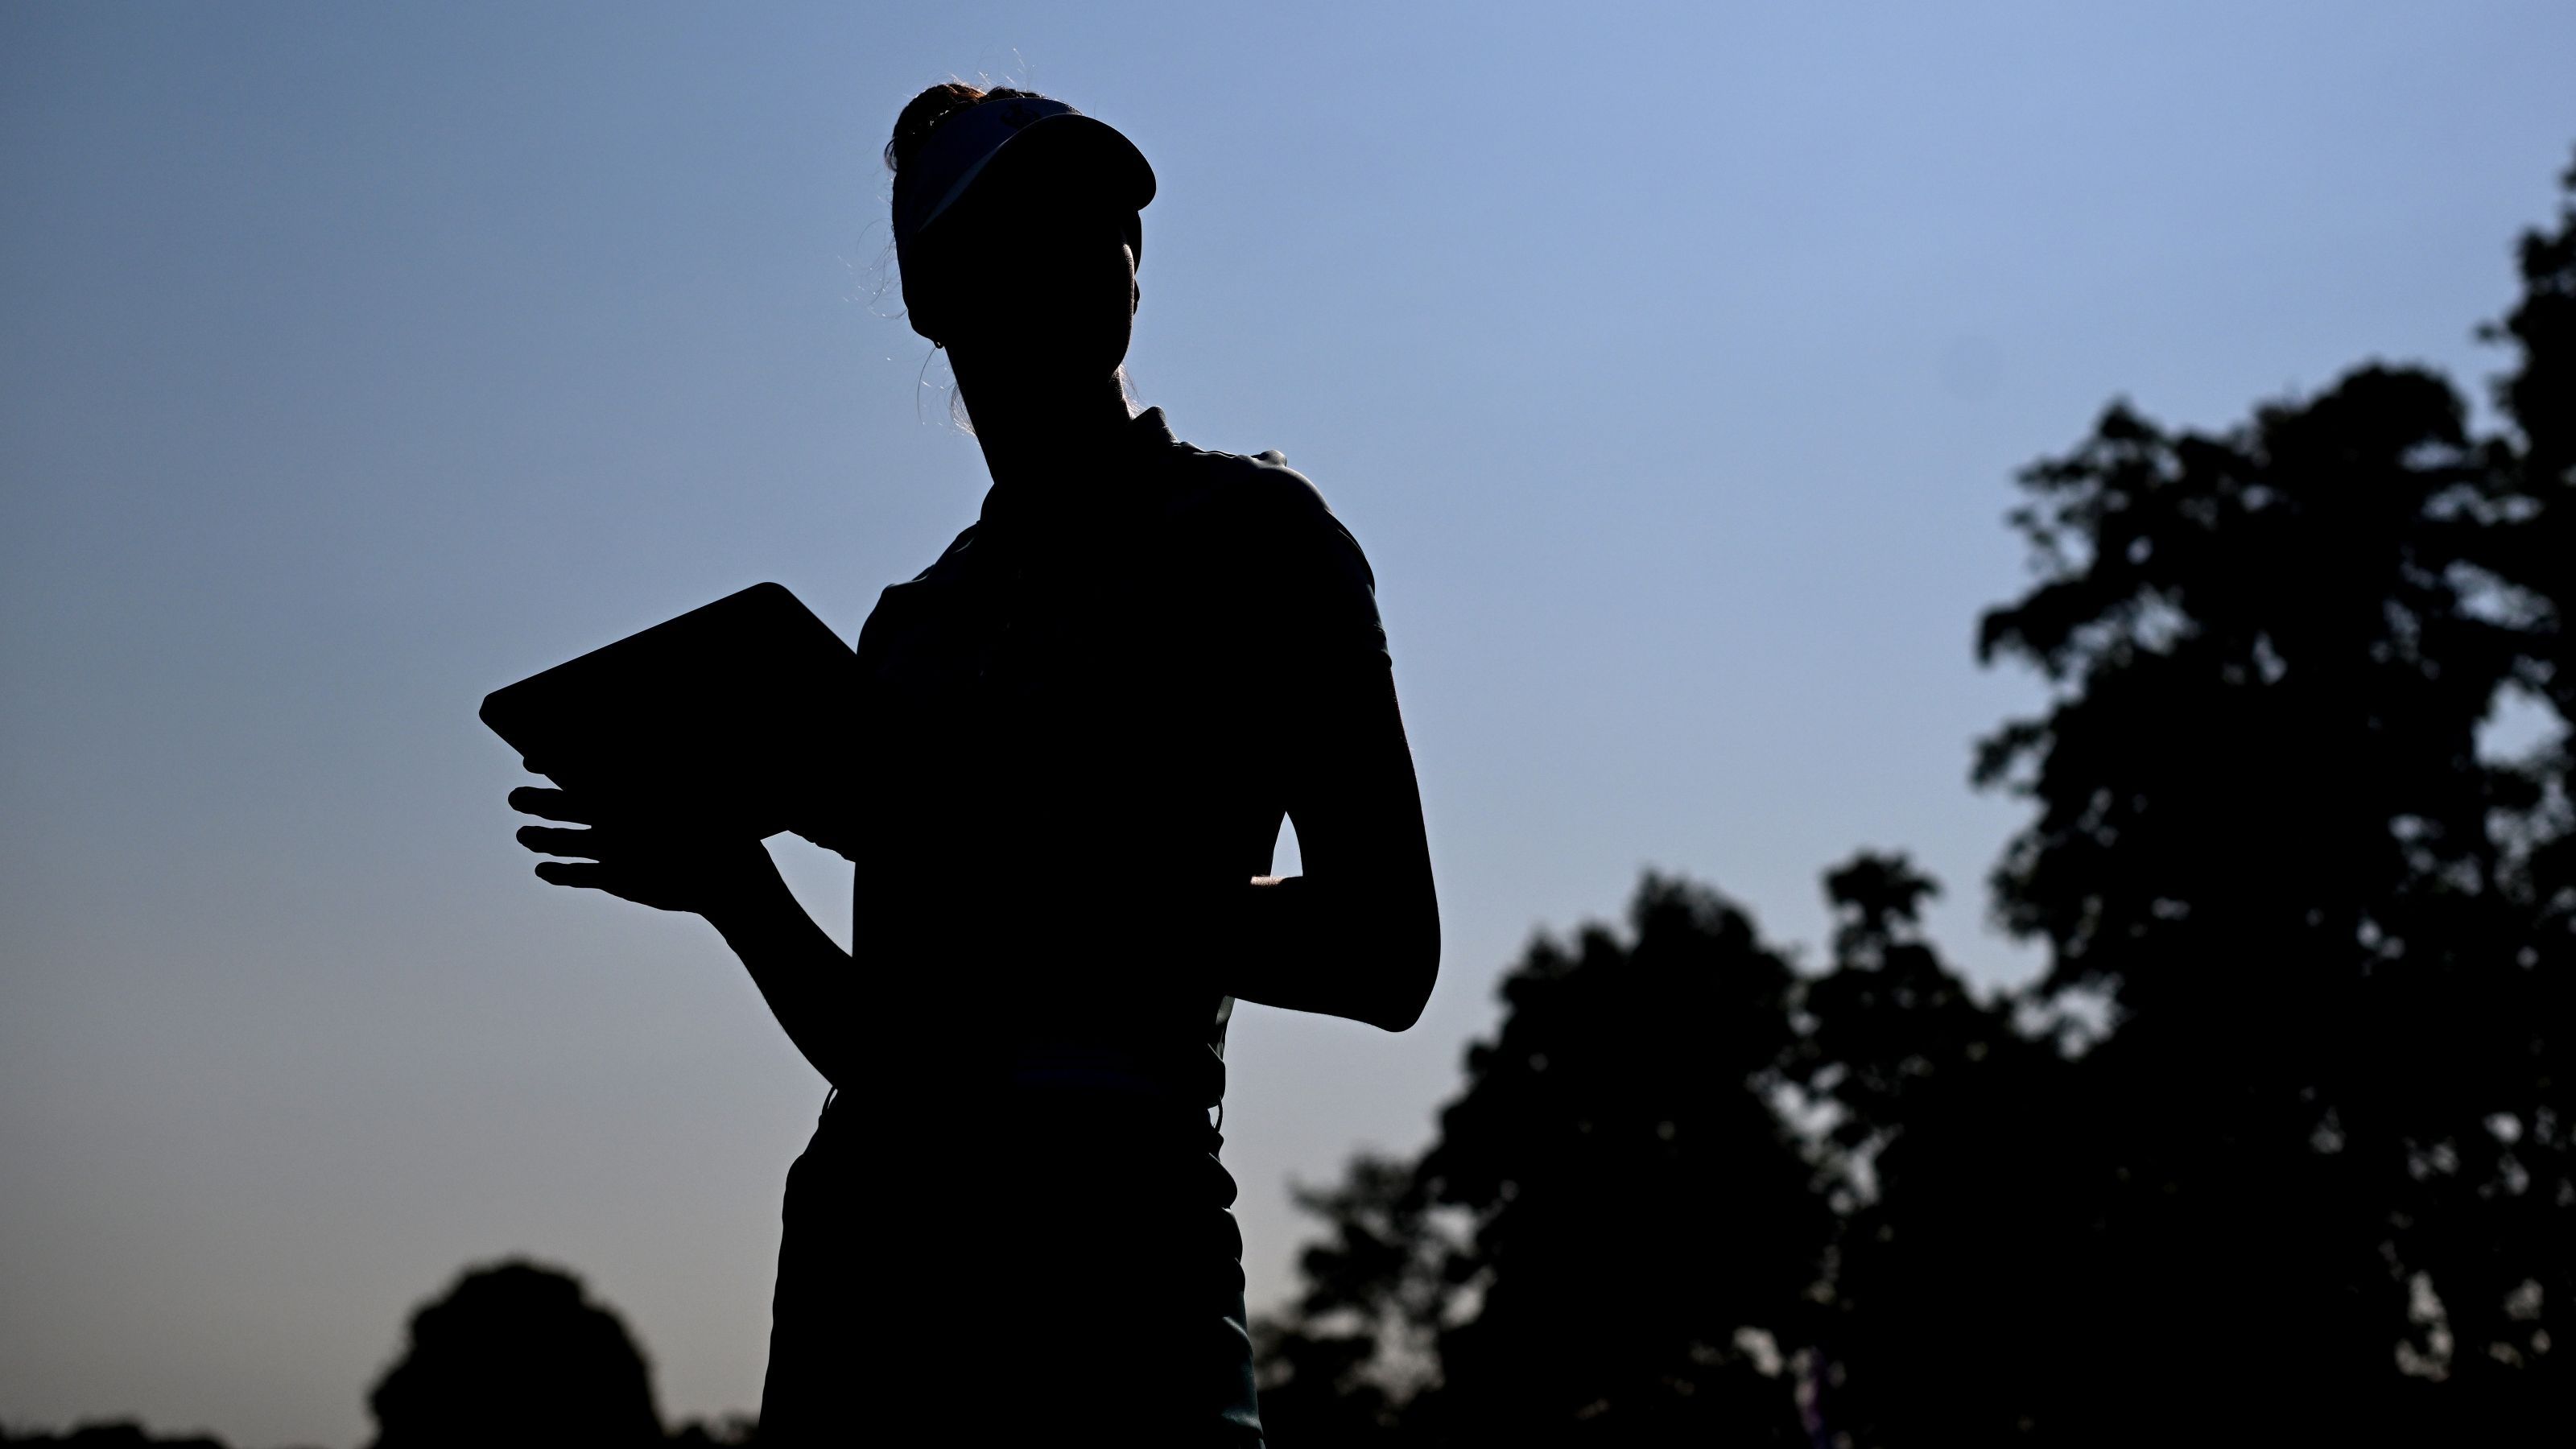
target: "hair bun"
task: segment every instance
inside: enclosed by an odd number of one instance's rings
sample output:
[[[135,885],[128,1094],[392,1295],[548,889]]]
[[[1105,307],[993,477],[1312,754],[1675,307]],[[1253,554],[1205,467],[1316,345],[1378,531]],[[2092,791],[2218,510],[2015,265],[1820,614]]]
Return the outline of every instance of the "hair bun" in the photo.
[[[888,170],[899,173],[918,153],[936,127],[951,115],[987,100],[1011,98],[1040,98],[1036,92],[1010,87],[981,88],[962,81],[949,81],[929,86],[914,96],[899,113],[883,153]]]

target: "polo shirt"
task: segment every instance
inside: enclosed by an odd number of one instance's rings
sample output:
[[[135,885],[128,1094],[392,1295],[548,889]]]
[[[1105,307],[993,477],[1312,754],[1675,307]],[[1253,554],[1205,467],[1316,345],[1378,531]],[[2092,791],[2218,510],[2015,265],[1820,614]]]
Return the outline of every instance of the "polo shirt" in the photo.
[[[1270,868],[1280,828],[1303,779],[1331,763],[1302,745],[1320,718],[1380,696],[1389,657],[1366,558],[1313,485],[1275,453],[1238,456],[1178,442],[1157,408],[1138,415],[1100,465],[992,488],[977,520],[919,577],[886,589],[859,636],[858,788],[842,852],[854,860],[858,967],[881,974],[864,995],[881,1018],[857,1023],[869,1059],[911,1085],[1068,1084],[1161,1091],[1211,1105],[1223,1093],[1224,947],[1207,925],[1218,903]]]

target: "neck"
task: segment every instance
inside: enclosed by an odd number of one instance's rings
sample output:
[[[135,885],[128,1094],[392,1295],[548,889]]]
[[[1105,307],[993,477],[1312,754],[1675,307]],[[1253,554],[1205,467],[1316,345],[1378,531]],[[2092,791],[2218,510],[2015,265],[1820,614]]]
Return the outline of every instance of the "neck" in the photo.
[[[1130,420],[1124,389],[1115,371],[1070,383],[1060,378],[1030,379],[1024,371],[1005,366],[986,368],[979,360],[952,350],[951,365],[972,414],[975,435],[995,484],[1015,484],[1078,469],[1118,447]]]

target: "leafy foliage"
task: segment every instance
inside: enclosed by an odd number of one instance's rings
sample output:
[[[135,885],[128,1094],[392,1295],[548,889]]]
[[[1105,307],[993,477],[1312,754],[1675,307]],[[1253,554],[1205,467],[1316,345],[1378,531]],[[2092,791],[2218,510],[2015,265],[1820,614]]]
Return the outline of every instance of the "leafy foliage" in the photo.
[[[1999,919],[2050,948],[2043,979],[2007,1000],[1980,1000],[1920,934],[1919,907],[1936,887],[1899,856],[1862,855],[1826,876],[1838,920],[1830,970],[1802,979],[1716,896],[1649,876],[1625,941],[1599,927],[1535,945],[1503,984],[1507,1015],[1420,1160],[1363,1162],[1340,1188],[1308,1197],[1334,1233],[1305,1260],[1313,1292],[1264,1334],[1279,1443],[1314,1424],[1413,1442],[1658,1443],[1721,1432],[1748,1442],[2134,1444],[2267,1438],[2525,1442],[2540,1425],[2576,1422],[2576,1071],[2576,826],[2568,775],[2576,673],[2566,621],[2576,548],[2576,203],[2519,247],[2524,297],[2487,335],[2518,350],[2495,394],[2504,426],[2481,435],[2458,391],[2428,370],[2374,364],[2218,433],[2168,430],[2118,403],[2075,450],[2026,469],[2014,522],[2040,565],[2030,592],[1982,621],[1979,657],[2028,665],[2054,685],[2050,707],[1983,740],[1973,775],[2032,806],[1991,879]]]
[[[664,1439],[645,1361],[618,1315],[590,1301],[580,1280],[560,1270],[512,1260],[464,1272],[445,1296],[422,1306],[411,1319],[408,1349],[369,1395],[378,1426],[375,1449],[462,1445],[538,1445],[659,1446]]]
[[[1788,1444],[1801,1438],[1789,1393],[1746,1340],[1803,1316],[1831,1225],[1800,1144],[1768,1100],[1789,1035],[1790,968],[1736,908],[1708,892],[1651,876],[1637,894],[1627,938],[1596,925],[1569,943],[1540,938],[1501,987],[1511,1011],[1498,1038],[1470,1051],[1468,1087],[1444,1115],[1441,1143],[1414,1165],[1364,1159],[1338,1189],[1305,1198],[1333,1229],[1303,1260],[1309,1286],[1295,1325],[1266,1325],[1265,1418],[1282,1443],[1398,1432],[1460,1443],[1521,1442],[1545,1432],[1571,1443],[1664,1443],[1724,1431]]]

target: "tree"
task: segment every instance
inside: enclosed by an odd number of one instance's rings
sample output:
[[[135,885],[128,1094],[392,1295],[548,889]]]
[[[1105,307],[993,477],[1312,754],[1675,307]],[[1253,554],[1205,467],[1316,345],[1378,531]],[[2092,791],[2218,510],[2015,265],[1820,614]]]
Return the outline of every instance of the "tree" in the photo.
[[[2176,1431],[2249,1412],[2316,1429],[2322,1414],[2375,1430],[2496,1431],[2569,1406],[2568,1354],[2576,1201],[2569,1142],[2570,896],[2565,734],[2571,698],[2563,612],[2571,565],[2565,385],[2570,226],[2524,242],[2525,300],[2501,330],[2525,349],[2499,393],[2517,430],[2478,440],[2451,385],[2423,370],[2365,365],[2313,399],[2275,404],[2225,433],[2169,432],[2116,405],[2077,451],[2029,469],[2017,522],[2044,567],[2037,588],[1984,620],[1980,655],[2032,664],[2059,689],[2046,715],[2010,724],[1983,744],[1978,779],[2018,790],[2038,807],[1993,880],[2002,918],[2051,947],[2040,1001],[2099,992],[2115,1020],[2081,1071],[2090,1132],[2114,1148],[2093,1266],[2117,1291],[2077,1322],[2100,1349],[2063,1412],[2096,1418],[2069,1442]],[[2517,687],[2555,710],[2556,742],[2523,760],[2482,755],[2480,728]]]
[[[1500,988],[1508,1011],[1495,1038],[1469,1049],[1465,1090],[1443,1113],[1440,1141],[1414,1164],[1364,1159],[1337,1190],[1305,1196],[1333,1230],[1303,1261],[1310,1289],[1287,1322],[1265,1325],[1265,1412],[1282,1444],[1393,1434],[1426,1443],[1661,1444],[1722,1434],[1742,1443],[1802,1440],[1775,1343],[1798,1335],[1831,1223],[1798,1140],[1769,1103],[1789,1035],[1790,968],[1737,908],[1706,891],[1649,875],[1631,907],[1628,939],[1596,924],[1568,943],[1540,937]]]
[[[1817,1430],[1861,1445],[2001,1441],[2025,1436],[2089,1345],[2066,1331],[2084,1294],[2101,1291],[2075,1274],[2103,1189],[2113,1186],[2081,1118],[2075,1064],[2059,1031],[2023,1029],[2012,1001],[1981,1000],[1921,934],[1920,907],[1939,888],[1901,855],[1861,854],[1824,877],[1836,924],[1830,971],[1803,986],[1802,1028],[1788,1070],[1817,1113],[1839,1225],[1830,1274],[1819,1290],[1832,1315],[1816,1329],[1811,1414]]]
[[[1263,1421],[1268,1441],[1284,1446],[1420,1442],[1428,1435],[1404,1416],[1437,1377],[1437,1335],[1459,1294],[1448,1272],[1461,1253],[1457,1235],[1432,1215],[1426,1193],[1417,1190],[1413,1163],[1364,1153],[1347,1165],[1340,1185],[1329,1189],[1296,1189],[1298,1206],[1323,1220],[1327,1236],[1303,1250],[1298,1263],[1307,1285],[1287,1314],[1253,1323]]]
[[[369,1395],[379,1431],[373,1449],[447,1449],[451,1446],[659,1446],[663,1437],[647,1365],[618,1315],[588,1299],[580,1279],[560,1270],[513,1259],[463,1273],[445,1296],[422,1306],[411,1318],[408,1349]]]
[[[1507,980],[1500,1037],[1470,1051],[1468,1086],[1422,1159],[1362,1161],[1338,1189],[1305,1196],[1332,1231],[1304,1260],[1311,1291],[1262,1341],[1280,1425],[1429,1442],[1653,1442],[1723,1431],[1753,1442],[1790,1436],[1774,1377],[1785,1356],[1809,1436],[1861,1446],[2299,1441],[2523,1443],[2576,1420],[2576,1044],[2576,816],[2569,771],[2576,704],[2576,168],[2556,227],[2521,240],[2522,300],[2484,334],[2518,351],[2494,393],[2505,426],[2481,436],[2455,388],[2427,370],[2373,364],[2220,432],[2171,431],[2116,403],[2076,450],[2027,469],[2015,522],[2041,565],[2035,587],[1982,621],[1979,657],[2033,666],[2054,686],[2049,708],[1982,741],[1974,777],[2034,807],[1991,879],[2000,920],[2050,948],[2043,979],[2011,999],[1980,1001],[1922,938],[1918,908],[1936,886],[1897,855],[1861,855],[1826,878],[1837,921],[1830,971],[1802,981],[1716,896],[1649,877],[1629,944],[1591,927],[1571,951],[1543,939]],[[2537,739],[2501,746],[2491,727],[2518,707]]]

